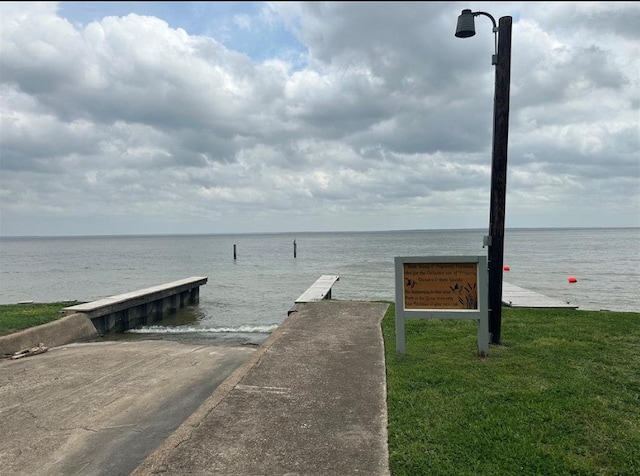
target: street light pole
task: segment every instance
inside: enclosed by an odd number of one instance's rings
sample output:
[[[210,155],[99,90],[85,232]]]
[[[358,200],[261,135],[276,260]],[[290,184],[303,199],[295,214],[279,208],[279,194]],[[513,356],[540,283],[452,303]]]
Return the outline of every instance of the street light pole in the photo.
[[[497,26],[493,17],[487,13],[463,10],[458,19],[456,36],[463,38],[475,35],[474,17],[480,15],[488,16],[493,22],[493,32],[497,35],[496,50],[492,63],[496,66],[494,103],[491,186],[489,234],[485,242],[488,246],[488,285],[489,323],[490,343],[501,344],[502,291],[503,269],[506,189],[509,116],[512,16],[501,17]]]

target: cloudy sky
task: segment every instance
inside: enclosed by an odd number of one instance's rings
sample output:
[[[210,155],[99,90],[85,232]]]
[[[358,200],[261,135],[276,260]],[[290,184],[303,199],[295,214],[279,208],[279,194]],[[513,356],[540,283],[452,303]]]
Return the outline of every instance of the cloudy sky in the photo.
[[[327,2],[1,2],[0,7],[0,235],[166,234],[488,228],[494,83],[492,22],[485,16],[476,17],[477,35],[466,40],[454,37],[457,16],[465,8],[513,18],[506,227],[640,227],[640,2]]]

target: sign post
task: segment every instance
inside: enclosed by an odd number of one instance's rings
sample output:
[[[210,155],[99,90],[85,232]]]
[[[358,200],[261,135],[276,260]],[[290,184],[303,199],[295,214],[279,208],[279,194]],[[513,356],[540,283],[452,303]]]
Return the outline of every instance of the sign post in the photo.
[[[402,356],[405,352],[405,318],[427,319],[474,319],[478,321],[478,350],[481,357],[488,355],[489,338],[488,321],[488,281],[487,258],[483,256],[433,256],[429,257],[395,257],[396,314],[396,352]]]

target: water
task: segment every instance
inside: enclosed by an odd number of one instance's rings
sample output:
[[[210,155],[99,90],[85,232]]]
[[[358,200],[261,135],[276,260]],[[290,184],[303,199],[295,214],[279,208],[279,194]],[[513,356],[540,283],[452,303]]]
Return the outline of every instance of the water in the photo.
[[[208,283],[200,288],[200,303],[162,322],[161,328],[145,328],[144,332],[171,333],[179,332],[218,333],[269,333],[284,319],[295,300],[322,274],[340,275],[340,280],[331,291],[335,300],[394,300],[394,256],[487,255],[482,243],[486,230],[430,230],[412,231],[343,233],[297,233],[225,235],[0,238],[0,305],[23,301],[48,302],[67,300],[90,301],[194,276],[208,276]],[[577,305],[586,311],[603,309],[640,312],[640,228],[622,229],[521,229],[505,231],[504,264],[511,268],[504,275],[504,281]],[[297,258],[293,257],[293,240],[297,242]],[[568,276],[575,276],[578,283],[568,284]],[[235,244],[237,259],[232,258]]]

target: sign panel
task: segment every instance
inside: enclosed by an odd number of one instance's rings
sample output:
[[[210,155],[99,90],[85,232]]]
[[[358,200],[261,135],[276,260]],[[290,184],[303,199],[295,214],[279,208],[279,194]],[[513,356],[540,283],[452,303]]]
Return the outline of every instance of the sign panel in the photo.
[[[395,258],[396,350],[401,356],[405,351],[405,319],[471,319],[478,321],[478,354],[485,357],[488,353],[489,340],[488,321],[488,272],[486,256],[411,256]]]
[[[404,309],[478,309],[477,263],[416,263],[405,262],[403,265]]]

